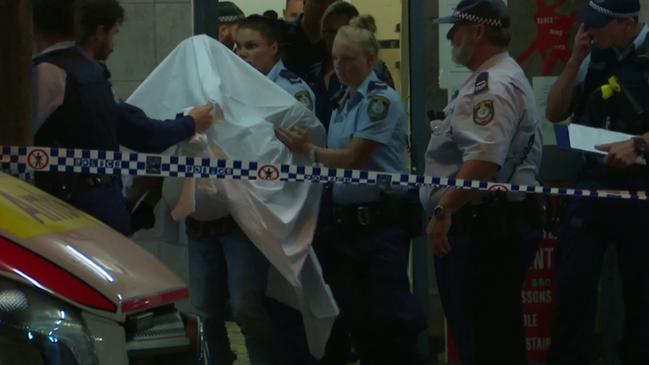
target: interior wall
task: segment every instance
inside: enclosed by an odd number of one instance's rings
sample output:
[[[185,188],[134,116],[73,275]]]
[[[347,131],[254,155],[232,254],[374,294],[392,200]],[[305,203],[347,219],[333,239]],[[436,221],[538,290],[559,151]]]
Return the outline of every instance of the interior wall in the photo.
[[[112,75],[112,83],[118,95],[123,99],[127,99],[133,91],[166,56],[184,39],[192,35],[192,0],[121,0],[120,2],[125,10],[125,20],[116,39],[115,48],[107,63]]]
[[[284,0],[265,0],[261,1],[257,0],[234,0],[233,2],[239,7],[240,7],[244,14],[249,15],[256,13],[260,14],[267,10],[275,10],[281,19],[284,10],[286,1]]]
[[[402,14],[402,1],[398,0],[353,0],[352,2],[357,8],[362,15],[369,14],[374,17],[377,25],[377,31],[376,35],[377,39],[382,45],[379,56],[386,64],[390,70],[394,81],[396,90],[400,92],[403,96],[401,69],[403,64],[402,57],[402,49],[401,30],[403,29]]]

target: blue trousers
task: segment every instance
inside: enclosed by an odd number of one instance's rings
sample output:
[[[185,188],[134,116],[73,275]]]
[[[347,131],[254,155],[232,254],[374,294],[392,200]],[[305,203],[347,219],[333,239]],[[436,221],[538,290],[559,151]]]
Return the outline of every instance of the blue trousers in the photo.
[[[542,229],[539,222],[525,215],[534,214],[534,208],[528,208],[522,203],[503,203],[497,206],[465,207],[460,215],[454,215],[452,227],[448,237],[452,250],[447,256],[435,258],[435,267],[440,295],[449,327],[452,331],[463,365],[490,364],[515,365],[527,364],[522,312],[521,291],[528,269],[533,260],[539,243],[542,238]]]
[[[212,233],[197,239],[189,239],[189,265],[191,301],[203,319],[204,334],[207,340],[211,360],[210,365],[223,365],[229,356],[230,347],[225,326],[225,308],[227,291],[229,294],[233,317],[241,328],[252,365],[267,365],[276,364],[278,348],[277,339],[273,330],[273,326],[265,305],[265,292],[269,262],[239,228],[221,237]]]
[[[555,365],[590,365],[598,299],[598,289],[604,254],[611,243],[616,245],[620,275],[622,280],[625,318],[624,325],[624,338],[621,348],[620,359],[622,365],[649,364],[649,203],[611,200],[597,200],[575,199],[569,203],[565,221],[559,234],[556,257],[557,277],[557,303],[549,363]],[[603,188],[599,183],[582,183],[579,187],[590,188]]]

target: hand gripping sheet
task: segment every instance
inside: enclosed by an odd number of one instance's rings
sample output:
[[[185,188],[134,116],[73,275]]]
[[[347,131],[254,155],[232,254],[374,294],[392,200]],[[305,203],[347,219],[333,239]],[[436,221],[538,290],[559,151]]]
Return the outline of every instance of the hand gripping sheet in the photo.
[[[308,133],[315,144],[324,145],[325,130],[315,116],[290,95],[216,41],[206,36],[195,36],[184,41],[160,64],[132,95],[128,101],[144,110],[150,117],[159,119],[170,118],[192,106],[210,103],[214,103],[218,122],[203,136],[195,137],[191,143],[184,142],[168,152],[194,156],[256,161],[263,163],[306,163],[296,158],[274,135],[274,127],[299,128]],[[211,220],[229,212],[245,233],[271,263],[267,291],[268,295],[294,307],[302,313],[311,353],[318,358],[322,356],[331,327],[338,310],[328,287],[323,281],[320,267],[311,246],[317,219],[321,189],[319,184],[262,181],[206,179],[187,180],[167,178],[164,190],[165,200],[180,220],[187,213],[200,220]]]

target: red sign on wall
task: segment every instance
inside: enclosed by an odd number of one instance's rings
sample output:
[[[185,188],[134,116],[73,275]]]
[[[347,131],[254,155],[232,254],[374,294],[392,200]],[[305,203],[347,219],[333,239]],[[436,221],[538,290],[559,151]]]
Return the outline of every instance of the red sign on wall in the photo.
[[[560,61],[566,64],[571,54],[571,41],[569,34],[575,24],[577,12],[573,11],[569,14],[565,15],[560,13],[558,9],[565,4],[568,0],[558,0],[550,3],[546,0],[536,0],[536,12],[534,18],[538,31],[536,39],[517,58],[517,62],[521,64],[528,60],[536,51],[540,54],[543,64],[543,75],[548,75],[552,73],[555,65]]]
[[[534,363],[541,363],[546,362],[550,345],[550,338],[555,296],[555,277],[554,254],[556,239],[547,235],[545,239],[541,242],[535,258],[530,268],[522,289],[521,296],[523,307],[523,318],[525,330],[525,338],[528,361]],[[449,329],[447,335],[447,342],[448,362],[460,363],[459,353]]]
[[[556,241],[552,239],[546,239],[541,242],[535,259],[529,270],[527,278],[523,286],[521,295],[523,306],[525,332],[528,361],[533,362],[546,362],[550,343],[550,334],[553,317],[553,304],[555,297],[555,284],[554,253]]]

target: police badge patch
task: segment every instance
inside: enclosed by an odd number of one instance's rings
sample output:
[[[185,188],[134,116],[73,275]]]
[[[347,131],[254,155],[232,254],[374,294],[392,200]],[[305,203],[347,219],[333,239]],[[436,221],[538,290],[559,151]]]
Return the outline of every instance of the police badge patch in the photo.
[[[493,100],[484,100],[474,106],[473,111],[473,120],[475,124],[482,126],[489,124],[493,119],[495,115]]]
[[[381,96],[373,96],[368,106],[368,110],[367,111],[371,121],[378,121],[384,119],[387,115],[389,110],[390,102],[388,98]]]
[[[302,103],[305,107],[311,111],[313,111],[314,107],[313,106],[313,102],[311,99],[311,97],[307,91],[300,91],[294,95],[295,99]]]

